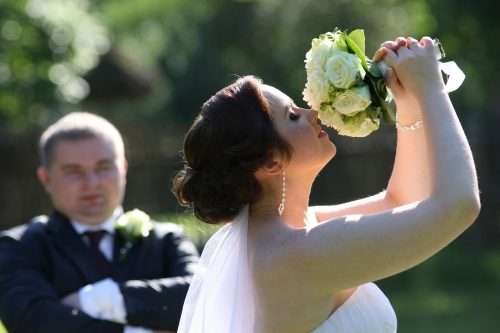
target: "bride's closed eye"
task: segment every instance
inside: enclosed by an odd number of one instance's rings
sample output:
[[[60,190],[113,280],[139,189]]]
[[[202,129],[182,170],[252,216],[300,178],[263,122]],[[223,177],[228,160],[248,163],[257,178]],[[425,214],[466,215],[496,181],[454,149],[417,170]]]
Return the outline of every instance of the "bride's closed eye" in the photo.
[[[289,119],[293,121],[294,121],[298,120],[301,116],[302,115],[294,112],[295,111],[290,111],[289,115]]]

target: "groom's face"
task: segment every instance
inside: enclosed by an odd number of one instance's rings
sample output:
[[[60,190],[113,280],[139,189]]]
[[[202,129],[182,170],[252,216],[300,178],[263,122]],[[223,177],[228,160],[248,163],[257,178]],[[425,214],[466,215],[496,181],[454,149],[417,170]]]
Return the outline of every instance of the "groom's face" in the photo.
[[[91,225],[100,224],[110,217],[117,206],[121,204],[125,192],[127,162],[123,156],[117,156],[111,144],[103,139],[99,138],[86,138],[77,141],[60,140],[55,144],[54,152],[49,169],[42,167],[38,169],[38,175],[47,192],[51,197],[55,208],[68,217],[81,223]]]

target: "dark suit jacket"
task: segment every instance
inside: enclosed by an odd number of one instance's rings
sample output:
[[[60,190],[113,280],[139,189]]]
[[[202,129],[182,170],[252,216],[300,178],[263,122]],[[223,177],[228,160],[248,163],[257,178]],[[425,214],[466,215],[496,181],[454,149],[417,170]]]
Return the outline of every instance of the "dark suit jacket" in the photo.
[[[123,333],[124,326],[113,322],[95,319],[82,312],[60,304],[61,298],[85,286],[103,279],[97,265],[83,241],[73,228],[67,218],[56,212],[49,217],[37,217],[28,224],[13,228],[0,234],[0,318],[10,333]],[[194,245],[183,235],[181,227],[171,223],[161,223],[153,222],[154,228],[147,237],[136,243],[122,264],[114,260],[112,266],[112,279],[119,283],[127,311],[127,320],[129,325],[161,330],[177,330],[183,303],[199,256]],[[118,252],[125,240],[117,233],[115,237],[113,258],[119,258]]]

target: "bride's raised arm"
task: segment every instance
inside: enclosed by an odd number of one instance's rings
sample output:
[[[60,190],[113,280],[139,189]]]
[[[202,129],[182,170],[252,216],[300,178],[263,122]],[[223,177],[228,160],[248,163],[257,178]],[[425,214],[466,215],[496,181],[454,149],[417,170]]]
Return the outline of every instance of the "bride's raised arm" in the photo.
[[[364,211],[364,215],[349,215],[327,221],[309,229],[304,228],[301,233],[292,233],[290,252],[291,270],[301,266],[304,274],[315,277],[309,289],[317,291],[319,287],[326,297],[333,292],[356,286],[392,275],[417,265],[447,245],[468,227],[477,217],[480,207],[476,173],[469,145],[445,88],[433,50],[433,44],[431,38],[423,38],[420,43],[410,42],[409,48],[401,47],[397,51],[387,50],[384,59],[397,75],[397,81],[387,81],[396,98],[409,95],[416,101],[424,126],[417,130],[398,134],[398,149],[395,168],[387,191],[384,195],[388,208],[391,204],[397,208],[379,212],[370,212],[370,203],[356,207],[346,207],[343,212]],[[411,113],[400,105],[400,122],[405,126],[419,119],[412,119],[419,112]],[[385,199],[379,198],[379,202],[371,205],[380,209]]]
[[[425,134],[423,127],[413,130],[398,130],[396,156],[392,174],[387,189],[381,193],[362,199],[342,204],[330,206],[321,206],[311,207],[310,211],[315,213],[317,220],[321,222],[342,216],[356,214],[373,214],[425,199],[430,196],[430,186],[428,152]],[[391,89],[391,93],[397,105],[398,115],[398,124],[408,127],[423,119],[417,101],[399,83],[394,71],[390,70],[386,78],[386,83]],[[407,42],[405,38],[401,37],[394,42],[389,41],[382,44],[380,49],[375,54],[373,61],[380,61],[389,49],[396,51],[400,47],[406,47]]]

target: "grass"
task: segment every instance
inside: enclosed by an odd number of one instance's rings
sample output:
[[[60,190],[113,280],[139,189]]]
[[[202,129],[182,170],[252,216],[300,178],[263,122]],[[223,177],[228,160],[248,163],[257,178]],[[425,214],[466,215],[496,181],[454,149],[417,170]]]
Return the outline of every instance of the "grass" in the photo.
[[[496,333],[500,331],[500,251],[483,252],[472,249],[456,240],[449,246],[423,263],[407,271],[389,278],[375,282],[388,297],[395,310],[398,320],[398,333],[471,333],[475,332],[488,333]],[[208,225],[187,214],[169,214],[153,217],[158,221],[170,221],[183,225],[186,234],[196,245],[201,250],[206,242],[219,227]],[[0,333],[7,332],[0,323]]]
[[[462,244],[455,242],[425,262],[407,271],[392,277],[376,282],[382,290],[386,293],[394,308],[398,318],[398,333],[440,333],[444,332],[463,333],[479,332],[484,333],[495,333],[500,331],[500,251],[484,252],[474,251]]]
[[[153,216],[152,218],[156,221],[168,221],[173,222],[179,224],[183,226],[185,235],[192,241],[201,252],[205,244],[208,240],[220,227],[215,225],[210,225],[199,220],[193,215],[187,214],[178,214],[174,213],[172,214],[168,214]]]
[[[398,319],[398,332],[402,333],[441,332],[468,333],[476,332],[487,333],[494,333],[500,331],[499,305],[500,291],[487,288],[476,288],[451,291],[426,289],[420,290],[401,291],[393,295],[387,294],[395,309]]]

